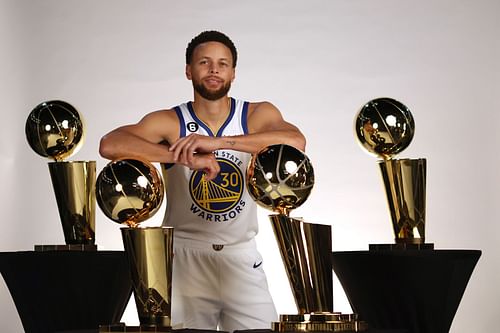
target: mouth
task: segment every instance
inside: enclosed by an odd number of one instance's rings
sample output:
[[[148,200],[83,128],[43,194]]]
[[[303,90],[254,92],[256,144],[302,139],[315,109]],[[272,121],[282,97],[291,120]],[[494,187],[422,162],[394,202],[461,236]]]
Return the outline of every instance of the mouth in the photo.
[[[204,82],[211,86],[215,86],[220,84],[224,82],[221,78],[215,76],[211,76],[204,79]]]

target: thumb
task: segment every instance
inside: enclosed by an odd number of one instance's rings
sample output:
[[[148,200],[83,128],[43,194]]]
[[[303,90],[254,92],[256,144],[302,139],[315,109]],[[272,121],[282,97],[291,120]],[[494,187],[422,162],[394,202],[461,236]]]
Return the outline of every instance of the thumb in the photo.
[[[218,170],[214,168],[206,168],[203,170],[205,174],[205,179],[209,181],[210,180],[212,180],[216,178],[218,173]]]

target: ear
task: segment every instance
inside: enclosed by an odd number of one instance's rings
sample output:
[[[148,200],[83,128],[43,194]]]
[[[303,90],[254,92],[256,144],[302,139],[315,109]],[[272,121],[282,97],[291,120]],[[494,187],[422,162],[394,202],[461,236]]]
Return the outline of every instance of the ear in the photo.
[[[188,63],[185,68],[185,74],[188,80],[192,80],[191,69],[190,65]]]
[[[234,68],[233,67],[232,78],[231,76],[231,81],[232,83],[235,79],[235,75],[236,77],[235,72],[236,74],[236,69]]]

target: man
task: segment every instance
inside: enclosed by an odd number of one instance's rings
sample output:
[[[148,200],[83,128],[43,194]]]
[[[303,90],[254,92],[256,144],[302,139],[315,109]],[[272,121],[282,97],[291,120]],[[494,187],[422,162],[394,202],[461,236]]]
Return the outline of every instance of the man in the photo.
[[[174,227],[174,255],[172,298],[172,324],[197,329],[218,329],[228,331],[243,329],[268,329],[277,316],[262,266],[262,258],[256,249],[254,238],[258,230],[255,205],[245,188],[245,171],[251,155],[272,144],[289,144],[304,151],[306,139],[295,126],[285,121],[276,107],[267,102],[251,103],[228,97],[228,93],[235,76],[237,54],[235,46],[227,36],[217,31],[205,31],[192,39],[186,50],[186,76],[193,84],[194,100],[171,109],[149,113],[136,124],[118,128],[103,137],[100,144],[100,153],[104,158],[138,157],[163,164],[166,175],[167,206],[164,224]]]

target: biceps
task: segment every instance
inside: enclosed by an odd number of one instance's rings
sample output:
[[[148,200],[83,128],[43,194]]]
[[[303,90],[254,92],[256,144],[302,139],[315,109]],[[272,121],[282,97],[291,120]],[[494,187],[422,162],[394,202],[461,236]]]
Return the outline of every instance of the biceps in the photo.
[[[271,131],[298,131],[298,128],[292,124],[286,121],[279,114],[274,116],[265,118],[263,117],[255,119],[255,121],[251,122],[249,120],[249,124],[248,128],[250,133],[257,133]]]
[[[157,143],[162,141],[162,138],[154,133],[154,132],[140,126],[139,127],[139,123],[134,125],[126,125],[119,128],[114,131],[117,135],[126,135],[136,137],[152,143]]]
[[[131,134],[139,137],[147,141],[154,143],[166,142],[173,143],[178,137],[178,133],[176,138],[175,124],[169,122],[162,119],[148,119],[148,117],[144,117],[139,123],[122,127],[121,129]]]
[[[289,123],[284,120],[280,112],[276,110],[270,109],[265,110],[255,110],[248,119],[248,129],[250,133],[256,133],[268,131],[279,130],[287,130],[296,128]]]
[[[298,128],[294,125],[283,120],[279,122],[274,122],[263,127],[261,131],[285,131],[296,132],[300,132]]]

